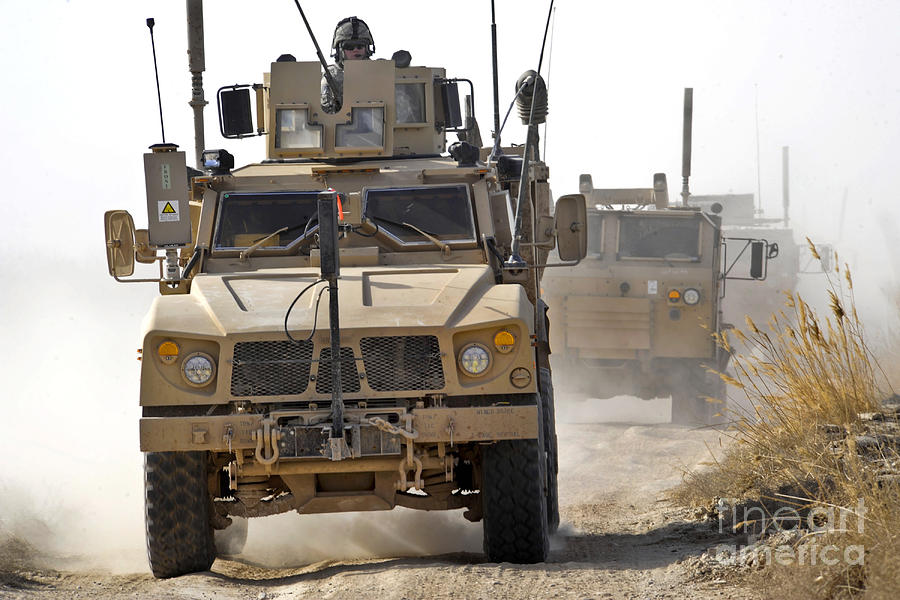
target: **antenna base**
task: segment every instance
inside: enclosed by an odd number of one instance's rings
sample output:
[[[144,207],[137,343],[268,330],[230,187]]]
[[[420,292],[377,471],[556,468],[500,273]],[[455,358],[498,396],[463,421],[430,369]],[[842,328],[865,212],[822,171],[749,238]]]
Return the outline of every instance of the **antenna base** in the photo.
[[[173,143],[164,143],[160,143],[154,144],[148,147],[153,153],[173,152],[177,151],[178,145]]]

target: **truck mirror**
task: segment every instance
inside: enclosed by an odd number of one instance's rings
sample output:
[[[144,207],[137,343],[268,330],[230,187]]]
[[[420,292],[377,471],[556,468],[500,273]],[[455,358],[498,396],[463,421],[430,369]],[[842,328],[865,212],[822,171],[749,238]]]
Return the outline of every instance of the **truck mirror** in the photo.
[[[114,210],[105,212],[104,219],[108,267],[110,275],[117,278],[131,276],[134,271],[135,258],[134,251],[134,225],[132,217],[126,210]]]
[[[440,88],[440,93],[444,120],[443,125],[444,129],[453,129],[462,126],[462,121],[457,82],[454,80],[441,83]]]
[[[764,252],[766,245],[766,243],[762,241],[753,241],[751,244],[751,256],[750,277],[753,279],[764,279]]]
[[[222,87],[218,91],[218,103],[220,130],[223,137],[231,139],[251,136],[255,135],[252,121],[250,91],[250,85]]]
[[[587,254],[587,219],[585,198],[583,194],[571,194],[560,197],[557,201],[555,208],[555,222],[557,234],[557,243],[559,256],[561,260],[566,262],[582,260]]]

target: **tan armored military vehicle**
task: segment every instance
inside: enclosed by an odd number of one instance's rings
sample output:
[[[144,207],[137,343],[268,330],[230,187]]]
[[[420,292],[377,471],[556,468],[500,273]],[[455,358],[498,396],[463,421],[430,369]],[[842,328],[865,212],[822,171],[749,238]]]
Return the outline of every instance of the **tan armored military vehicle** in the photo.
[[[548,270],[543,279],[544,296],[550,307],[553,365],[566,393],[602,398],[627,394],[645,399],[672,396],[672,421],[680,423],[710,423],[722,407],[706,398],[725,400],[725,387],[717,372],[724,372],[731,356],[715,342],[713,334],[728,326],[722,320],[723,284],[737,273],[728,273],[720,217],[691,206],[669,206],[665,174],[656,174],[653,188],[617,189],[594,189],[590,175],[581,175],[580,190],[588,200],[589,255],[578,266]],[[735,240],[729,246],[752,256],[751,276],[763,279],[767,250],[764,242]]]
[[[782,176],[783,188],[782,193],[783,213],[780,218],[768,217],[764,215],[753,194],[691,195],[691,204],[721,217],[723,230],[729,239],[761,239],[778,248],[778,262],[768,273],[764,283],[738,280],[728,285],[728,300],[723,306],[725,320],[743,328],[748,316],[760,326],[766,324],[770,317],[784,307],[785,292],[795,293],[802,275],[819,275],[832,269],[834,249],[831,244],[817,241],[815,247],[820,259],[816,259],[803,239],[795,239],[795,232],[790,223],[789,164],[789,148],[783,147]],[[739,272],[747,272],[750,258],[746,253],[737,260],[734,269]]]
[[[301,514],[389,510],[396,506],[427,510],[465,509],[466,519],[484,522],[484,549],[491,561],[540,562],[548,555],[548,535],[558,525],[556,438],[548,353],[546,306],[539,296],[540,269],[555,242],[563,259],[576,261],[585,253],[584,202],[580,194],[558,199],[554,221],[546,165],[525,148],[503,148],[503,154],[483,163],[489,149],[459,142],[445,155],[446,133],[453,130],[476,142],[478,135],[470,113],[463,128],[457,86],[441,68],[402,66],[390,59],[346,62],[342,110],[333,115],[322,112],[319,62],[275,61],[260,85],[223,88],[219,93],[222,133],[229,138],[264,132],[269,137],[266,160],[234,169],[225,150],[203,151],[203,172],[186,179],[185,154],[163,144],[145,156],[150,230],[135,230],[129,213],[112,210],[105,215],[110,274],[127,282],[136,261],[160,263],[160,293],[143,324],[140,445],[145,454],[146,522],[149,562],[159,578],[208,569],[215,557],[214,531],[246,535],[244,518],[294,511]],[[257,122],[252,123],[251,97],[257,98]]]

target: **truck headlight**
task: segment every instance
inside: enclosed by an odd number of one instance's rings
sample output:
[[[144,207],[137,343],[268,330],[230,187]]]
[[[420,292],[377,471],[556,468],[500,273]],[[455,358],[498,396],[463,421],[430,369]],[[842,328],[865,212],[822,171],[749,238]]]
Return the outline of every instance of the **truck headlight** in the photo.
[[[199,387],[207,385],[212,379],[215,374],[215,364],[211,356],[201,352],[196,352],[186,357],[182,364],[182,372],[185,379],[189,384]]]
[[[697,289],[691,288],[686,288],[683,294],[683,300],[685,304],[690,305],[696,305],[700,300],[700,293]]]
[[[478,376],[486,372],[490,365],[491,361],[491,355],[487,348],[479,344],[472,343],[465,346],[459,354],[458,362],[462,370],[467,374],[473,376]]]

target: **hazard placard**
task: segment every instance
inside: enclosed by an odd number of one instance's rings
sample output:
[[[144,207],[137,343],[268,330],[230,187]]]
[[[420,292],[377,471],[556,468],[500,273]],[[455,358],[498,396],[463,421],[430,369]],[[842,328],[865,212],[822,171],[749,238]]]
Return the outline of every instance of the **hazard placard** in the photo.
[[[161,222],[175,222],[180,221],[180,215],[178,209],[179,205],[177,201],[173,200],[171,201],[157,201],[158,207],[158,220]]]

